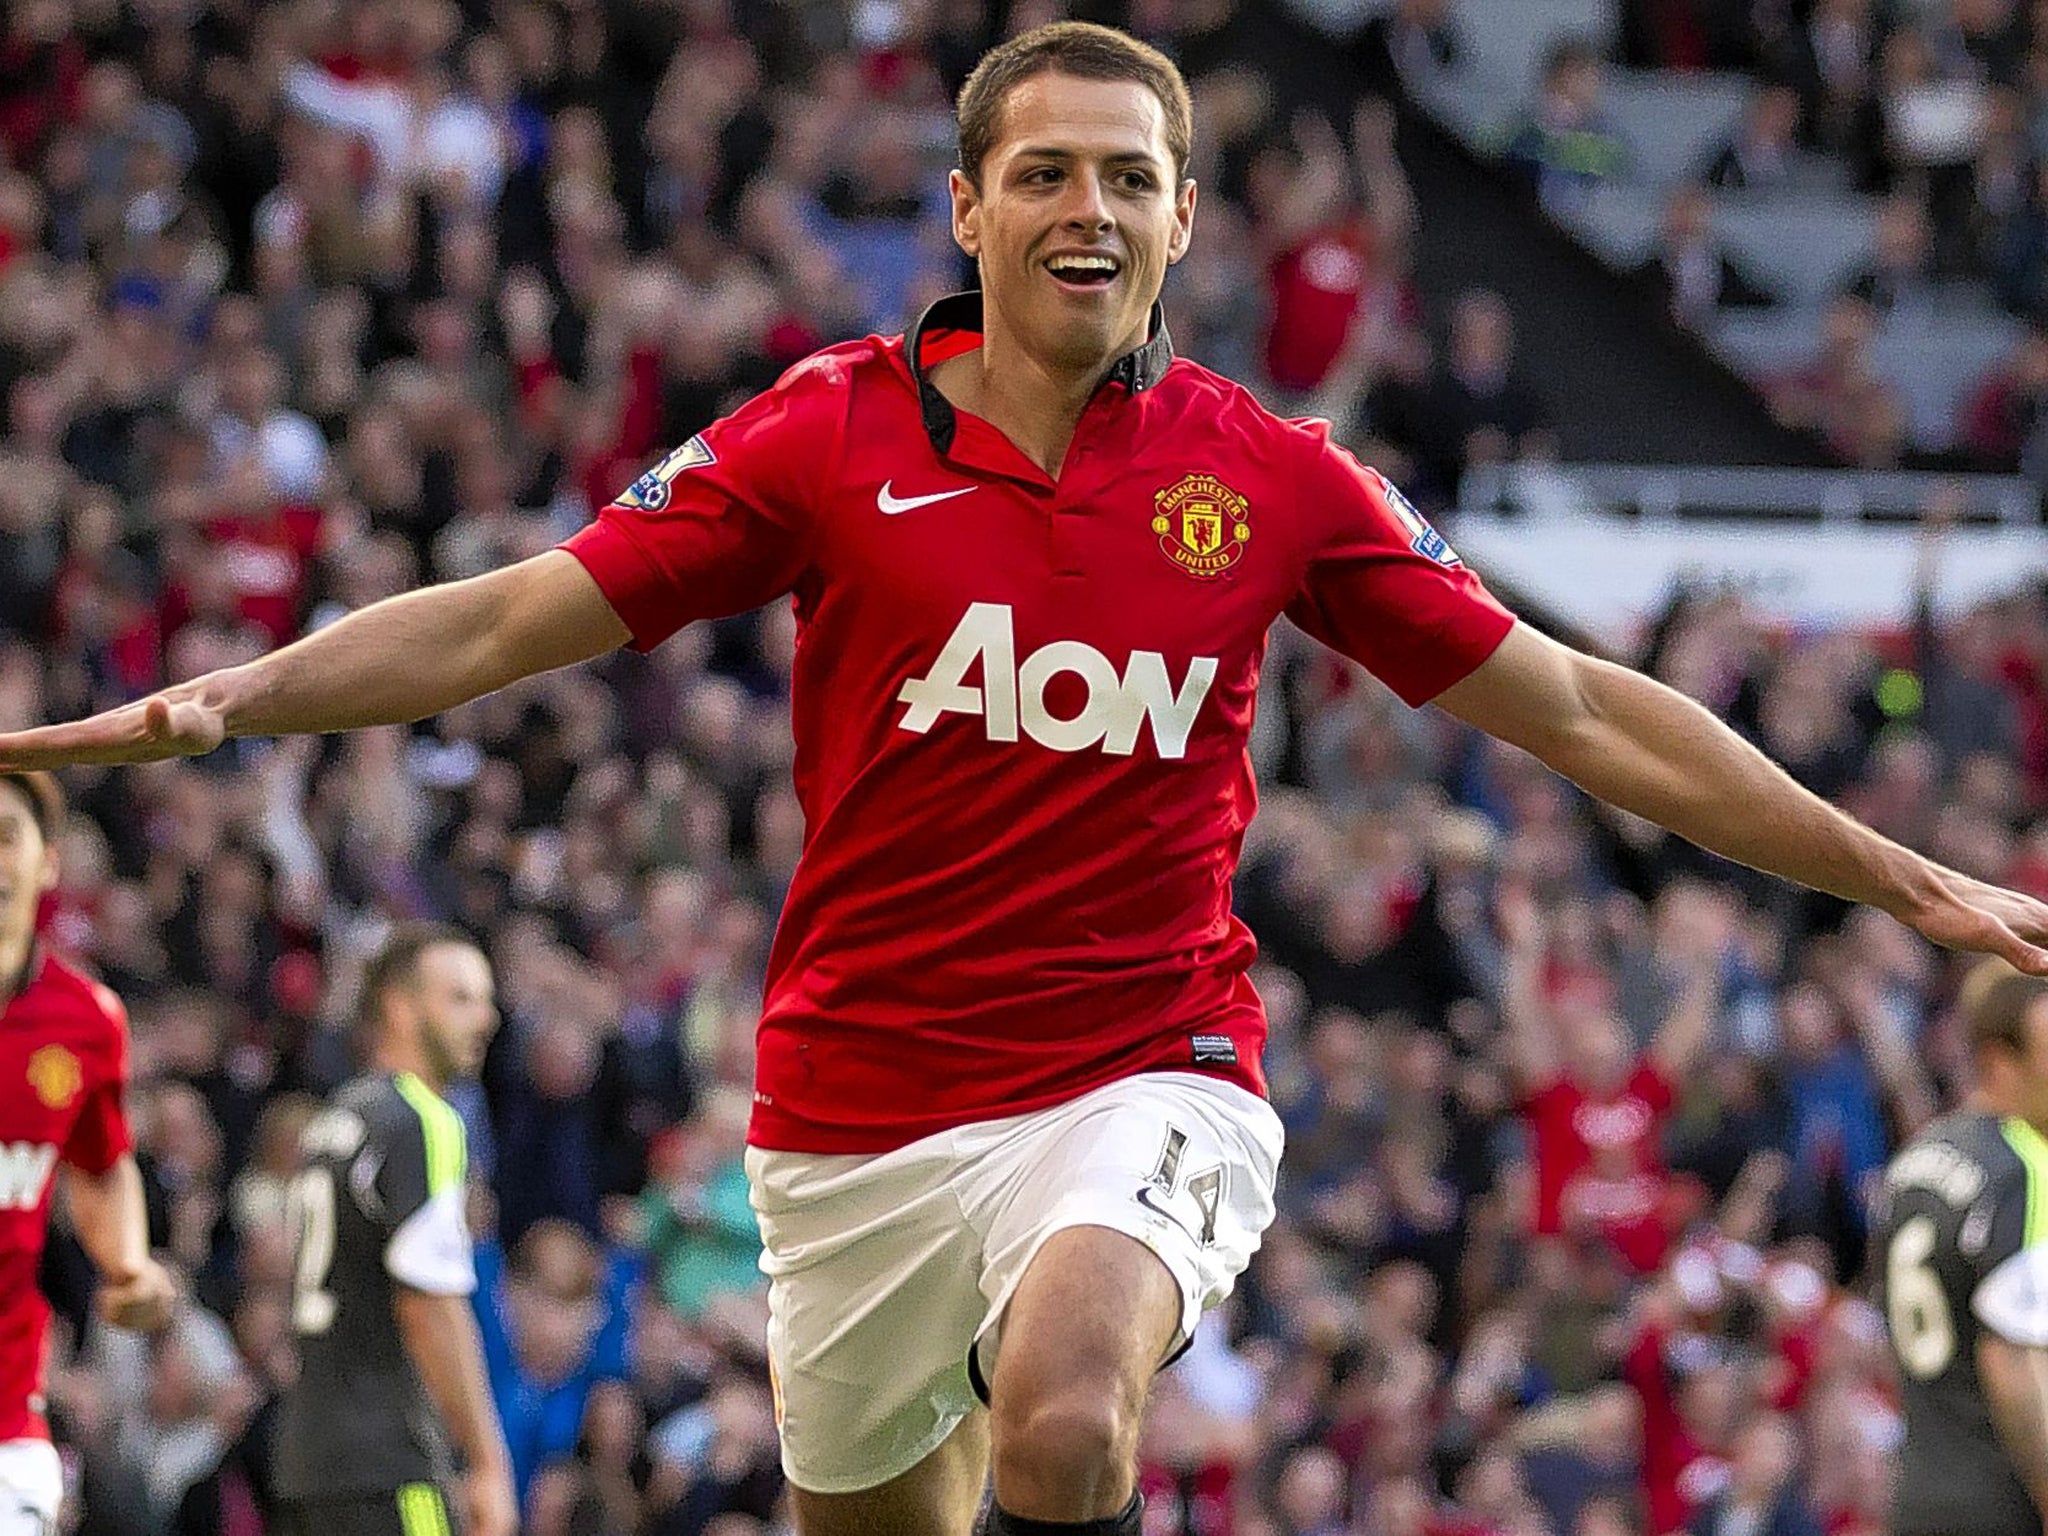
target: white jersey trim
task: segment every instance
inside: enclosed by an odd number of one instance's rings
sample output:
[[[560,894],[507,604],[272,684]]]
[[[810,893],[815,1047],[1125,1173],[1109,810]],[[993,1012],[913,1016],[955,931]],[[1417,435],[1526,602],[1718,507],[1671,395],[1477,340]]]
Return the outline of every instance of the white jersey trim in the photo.
[[[395,1230],[384,1251],[384,1265],[393,1279],[415,1290],[436,1295],[471,1295],[477,1287],[472,1245],[464,1214],[464,1189],[459,1186],[436,1193]]]
[[[2027,1347],[2048,1347],[2048,1244],[2039,1244],[2014,1254],[1994,1268],[1977,1287],[1971,1298],[1972,1311],[1980,1323],[2011,1343]]]

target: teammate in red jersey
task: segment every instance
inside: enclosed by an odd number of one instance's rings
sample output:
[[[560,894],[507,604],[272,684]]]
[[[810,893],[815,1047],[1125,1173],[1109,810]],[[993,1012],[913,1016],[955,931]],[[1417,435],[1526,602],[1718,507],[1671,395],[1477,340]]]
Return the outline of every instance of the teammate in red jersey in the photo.
[[[993,1533],[1136,1533],[1133,1451],[1148,1378],[1241,1271],[1269,1218],[1280,1127],[1260,1094],[1261,1010],[1244,977],[1253,949],[1227,898],[1253,795],[1245,748],[1266,629],[1282,613],[1391,683],[1535,754],[1591,791],[1734,859],[1891,911],[1933,939],[2048,973],[2048,907],[1930,864],[1809,795],[1706,712],[1650,679],[1563,648],[1513,620],[1398,493],[1309,424],[1278,421],[1230,382],[1173,355],[1156,296],[1194,231],[1187,89],[1166,59],[1111,30],[1066,23],[1024,34],[986,57],[962,93],[953,235],[980,267],[982,292],[941,301],[907,337],[829,348],[662,460],[566,547],[497,573],[380,603],[273,655],[90,720],[0,737],[0,764],[116,763],[207,751],[228,736],[338,730],[421,718],[531,674],[794,594],[799,631],[792,698],[807,841],[770,962],[749,1167],[765,1239],[784,1452],[802,1535],[962,1536],[994,1471]]]
[[[73,1227],[103,1277],[97,1304],[104,1319],[128,1328],[155,1329],[167,1321],[174,1292],[169,1277],[149,1255],[143,1190],[122,1108],[127,1052],[125,1013],[117,997],[40,947],[35,930],[38,907],[56,879],[55,841],[63,815],[60,793],[46,773],[0,774],[0,1429],[0,1536],[43,1536],[55,1528],[63,1481],[44,1417],[43,1374],[49,1308],[37,1284],[56,1169],[61,1162]]]

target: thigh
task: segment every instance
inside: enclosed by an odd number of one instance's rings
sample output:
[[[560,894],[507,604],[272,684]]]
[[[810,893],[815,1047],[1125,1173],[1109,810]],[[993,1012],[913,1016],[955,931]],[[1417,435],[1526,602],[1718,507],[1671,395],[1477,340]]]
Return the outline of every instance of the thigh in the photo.
[[[989,1397],[998,1421],[1014,1429],[1015,1405],[1057,1403],[1067,1391],[1083,1394],[1086,1401],[1117,1404],[1133,1424],[1146,1397],[1151,1378],[1173,1349],[1181,1326],[1182,1286],[1155,1251],[1125,1233],[1093,1224],[1067,1226],[1052,1234],[1038,1249],[1005,1308],[1000,1345],[987,1378]]]
[[[57,1518],[63,1492],[63,1477],[59,1455],[49,1442],[33,1438],[0,1443],[0,1536],[48,1536],[57,1529]]]
[[[798,1536],[970,1536],[981,1508],[987,1479],[989,1443],[988,1415],[977,1408],[960,1421],[942,1445],[906,1472],[877,1487],[850,1493],[828,1494],[808,1492],[792,1484],[789,1495],[796,1516]]]
[[[987,1306],[977,1286],[979,1240],[950,1188],[956,1173],[948,1138],[939,1137],[878,1157],[854,1157],[749,1151],[747,1164],[764,1246],[762,1266],[770,1278],[768,1345],[784,1471],[793,1487],[814,1495],[852,1495],[880,1489],[912,1473],[942,1448],[976,1406],[965,1361]]]
[[[1052,1297],[1072,1297],[1077,1304],[1069,1319],[1058,1305],[1035,1308],[1041,1327],[1099,1329],[1087,1287],[1092,1276],[1122,1307],[1145,1292],[1149,1270],[1134,1259],[1145,1252],[1172,1278],[1173,1315],[1155,1365],[1185,1346],[1202,1311],[1227,1298],[1270,1222],[1283,1133],[1271,1106],[1241,1088],[1190,1074],[1158,1073],[1124,1079],[1047,1113],[1007,1146],[999,1175],[1006,1188],[990,1220],[981,1287],[990,1304],[975,1359],[984,1380],[1003,1351],[1018,1296],[1042,1255],[1057,1260],[1057,1270],[1032,1283]],[[1050,1244],[1059,1233],[1078,1227],[1103,1228],[1128,1240],[1123,1244],[1090,1242],[1060,1258]],[[1157,1331],[1143,1319],[1133,1324],[1143,1338]]]

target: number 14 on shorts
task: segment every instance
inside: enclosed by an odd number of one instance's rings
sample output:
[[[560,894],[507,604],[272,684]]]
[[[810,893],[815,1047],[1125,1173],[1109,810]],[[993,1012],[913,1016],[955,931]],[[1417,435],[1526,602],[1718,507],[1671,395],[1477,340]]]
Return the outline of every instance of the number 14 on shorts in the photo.
[[[1218,1214],[1224,1198],[1226,1170],[1221,1164],[1190,1176],[1182,1186],[1180,1174],[1189,1138],[1181,1129],[1169,1124],[1156,1166],[1148,1182],[1138,1188],[1135,1198],[1148,1209],[1181,1227],[1202,1247],[1209,1247],[1215,1239]],[[1196,1205],[1201,1217],[1199,1231],[1170,1206],[1183,1187]]]

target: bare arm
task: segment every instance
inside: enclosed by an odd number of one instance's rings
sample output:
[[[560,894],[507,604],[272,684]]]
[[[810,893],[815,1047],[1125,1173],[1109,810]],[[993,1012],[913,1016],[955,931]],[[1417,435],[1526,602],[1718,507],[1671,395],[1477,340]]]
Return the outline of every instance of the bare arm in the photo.
[[[2030,1492],[2038,1509],[2048,1510],[2048,1349],[2018,1345],[1986,1330],[1977,1343],[1977,1365],[1994,1425],[2013,1467]]]
[[[1770,760],[1697,704],[1651,678],[1565,647],[1518,624],[1491,658],[1437,700],[1452,715],[1526,750],[1598,798],[1653,821],[1721,856],[1835,895],[1881,908],[1943,946],[1995,953],[2029,974],[2048,976],[2048,906],[1943,868],[1892,842],[1802,788]]]
[[[630,633],[578,559],[565,552],[552,551],[496,572],[387,599],[254,662],[206,675],[92,719],[0,736],[0,770],[149,760],[208,752],[228,737],[322,733],[419,720],[529,676],[589,659],[625,643]]]
[[[486,1371],[478,1326],[467,1295],[433,1294],[400,1284],[395,1291],[394,1311],[404,1347],[464,1461],[469,1507],[468,1530],[479,1536],[509,1536],[516,1516],[509,1458]]]
[[[1504,884],[1497,899],[1503,939],[1502,989],[1499,1003],[1507,1060],[1519,1092],[1530,1094],[1556,1080],[1561,1070],[1554,1023],[1542,987],[1542,973],[1548,945],[1548,926],[1534,896],[1524,886]]]
[[[1682,1082],[1691,1071],[1706,1044],[1719,1010],[1721,978],[1717,962],[1694,964],[1685,973],[1678,996],[1671,1011],[1652,1041],[1650,1054],[1662,1076],[1675,1083]]]
[[[149,1248],[147,1216],[141,1177],[132,1155],[124,1155],[104,1171],[94,1175],[67,1163],[64,1167],[64,1189],[74,1231],[105,1282],[98,1301],[102,1315],[119,1326],[153,1331],[167,1322],[174,1291],[167,1273],[152,1259]]]

